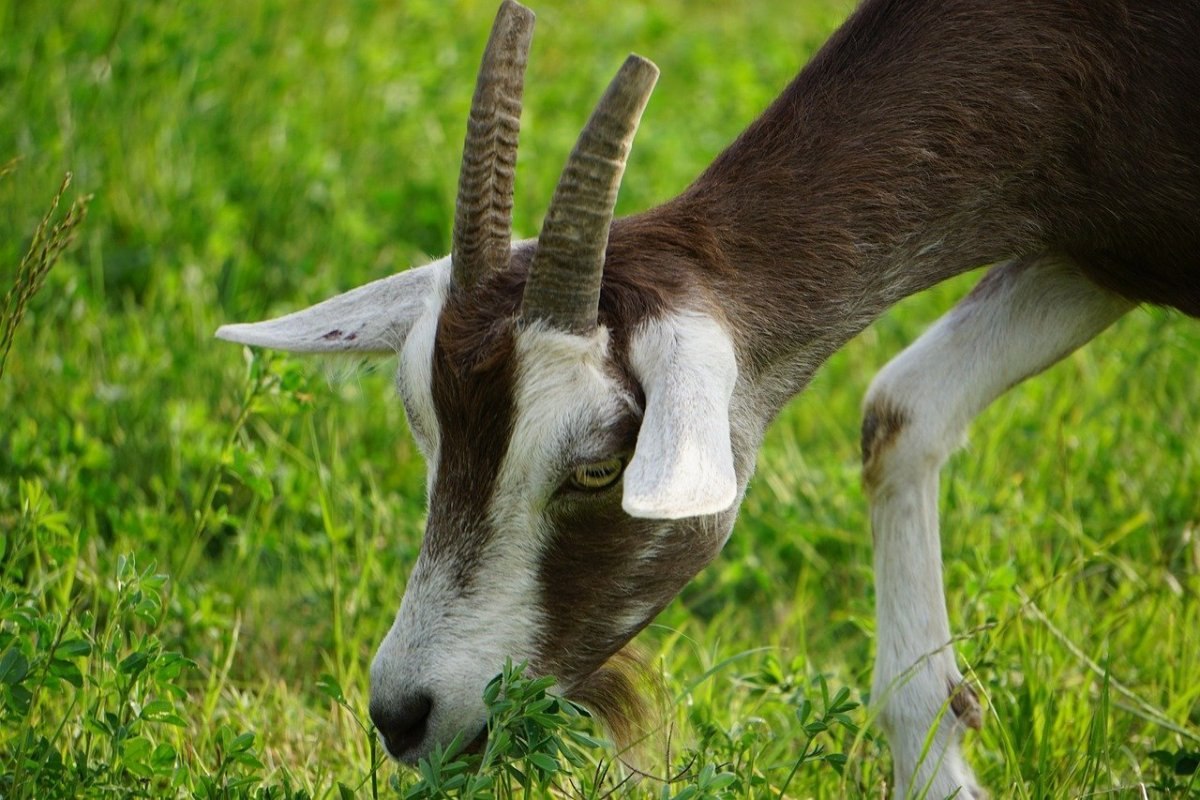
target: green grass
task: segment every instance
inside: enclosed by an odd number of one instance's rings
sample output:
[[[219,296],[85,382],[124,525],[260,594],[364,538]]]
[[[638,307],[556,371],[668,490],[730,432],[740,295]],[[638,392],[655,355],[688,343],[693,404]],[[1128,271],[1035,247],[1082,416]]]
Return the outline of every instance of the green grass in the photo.
[[[384,796],[465,773],[414,773],[380,762],[365,724],[368,662],[393,616],[422,534],[423,473],[384,364],[330,384],[318,362],[248,354],[211,338],[218,324],[286,311],[447,250],[461,138],[475,70],[494,8],[491,2],[169,4],[80,0],[72,3],[0,2],[0,163],[22,159],[0,182],[0,290],[6,292],[65,171],[74,172],[73,192],[95,195],[77,241],[28,303],[0,382],[0,793],[7,797],[102,796],[293,797]],[[961,652],[986,699],[986,726],[967,741],[975,766],[998,798],[1198,796],[1194,754],[1200,749],[1200,325],[1152,309],[1131,314],[1088,348],[998,401],[974,426],[970,448],[951,459],[941,491],[948,598]],[[891,764],[865,709],[873,640],[870,538],[858,475],[858,405],[872,374],[971,285],[970,275],[903,303],[838,354],[772,428],[732,542],[640,639],[657,660],[671,706],[670,753],[648,756],[675,783],[622,783],[617,793],[648,797],[880,797]],[[677,192],[768,103],[846,13],[848,1],[812,0],[785,14],[777,3],[628,3],[543,1],[530,65],[517,188],[516,233],[535,233],[562,161],[598,93],[630,49],[663,68],[622,187],[620,210],[640,210]],[[566,796],[598,796],[621,781],[620,768],[572,733],[580,723],[514,676],[505,726],[533,726],[563,746],[521,774]]]

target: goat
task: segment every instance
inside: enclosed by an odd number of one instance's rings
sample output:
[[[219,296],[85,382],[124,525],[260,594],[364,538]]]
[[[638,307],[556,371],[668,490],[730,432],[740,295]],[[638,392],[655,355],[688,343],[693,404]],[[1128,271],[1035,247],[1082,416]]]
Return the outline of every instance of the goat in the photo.
[[[770,107],[681,194],[655,209],[613,221],[613,208],[628,149],[658,73],[652,62],[630,55],[596,107],[566,165],[537,239],[511,243],[512,192],[523,81],[534,15],[511,0],[503,1],[483,58],[468,125],[449,257],[379,280],[276,320],[220,327],[221,339],[290,351],[399,353],[398,389],[428,469],[428,521],[421,550],[395,620],[372,663],[370,713],[391,756],[412,763],[461,731],[469,741],[484,729],[481,690],[507,656],[554,676],[568,696],[619,698],[631,692],[611,660],[727,542],[768,422],[832,353],[897,301],[974,267],[994,265],[966,298],[878,374],[865,398],[861,448],[875,547],[877,654],[872,693],[894,757],[896,796],[926,788],[930,797],[983,795],[958,745],[963,730],[981,723],[977,699],[956,666],[943,592],[937,506],[938,470],[975,416],[1003,392],[1084,344],[1140,302],[1200,315],[1200,4],[1161,0],[865,0]]]

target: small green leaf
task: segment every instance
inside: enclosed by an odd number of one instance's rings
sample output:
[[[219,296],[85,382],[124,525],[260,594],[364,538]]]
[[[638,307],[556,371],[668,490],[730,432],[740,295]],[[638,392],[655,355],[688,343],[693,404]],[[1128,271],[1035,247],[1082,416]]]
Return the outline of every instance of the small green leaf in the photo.
[[[5,704],[21,715],[28,714],[32,700],[32,692],[23,685],[12,685],[7,687],[7,701]]]
[[[1176,754],[1175,762],[1173,766],[1174,774],[1182,776],[1186,775],[1188,776],[1196,774],[1198,769],[1200,769],[1200,752],[1194,751],[1181,751]]]
[[[345,703],[344,693],[338,681],[331,675],[326,673],[321,675],[317,680],[316,685],[318,690],[327,696],[339,703]]]
[[[169,701],[161,699],[149,702],[141,711],[140,718],[148,721],[173,725],[179,727],[186,727],[186,721],[176,714],[173,704]]]
[[[419,763],[419,771],[425,783],[432,787],[438,787],[438,776],[436,771],[430,761],[426,759],[422,759]]]
[[[558,771],[560,767],[558,761],[551,756],[544,753],[537,752],[529,754],[528,761],[544,773],[552,774]]]
[[[54,655],[61,658],[72,658],[85,657],[90,655],[92,650],[91,644],[85,640],[80,638],[74,638],[62,642],[55,648]]]
[[[144,574],[141,580],[142,586],[147,590],[156,591],[162,588],[168,580],[168,576],[164,574]]]
[[[229,744],[228,748],[230,752],[237,753],[245,752],[253,746],[255,735],[253,732],[245,732],[235,737]]]
[[[150,741],[143,737],[133,737],[124,742],[121,750],[122,756],[122,763],[127,770],[138,777],[150,777],[152,771],[148,762],[152,752],[152,746]]]
[[[23,653],[14,646],[4,651],[0,658],[0,683],[13,685],[21,682],[28,673],[29,663]]]
[[[581,746],[591,749],[602,749],[605,745],[601,741],[591,736],[584,732],[571,729],[567,729],[565,733],[572,741]]]
[[[142,652],[134,652],[123,659],[118,665],[118,670],[121,674],[132,675],[140,674],[146,666],[149,660],[148,655]]]
[[[49,665],[49,673],[54,676],[69,683],[77,688],[82,688],[83,682],[83,677],[79,669],[73,662],[60,659],[53,659]]]
[[[173,747],[166,743],[161,743],[155,747],[149,761],[155,772],[164,772],[168,771],[175,766],[177,753]]]
[[[725,772],[714,775],[705,785],[706,790],[718,791],[727,788],[736,782],[737,777],[734,773]]]

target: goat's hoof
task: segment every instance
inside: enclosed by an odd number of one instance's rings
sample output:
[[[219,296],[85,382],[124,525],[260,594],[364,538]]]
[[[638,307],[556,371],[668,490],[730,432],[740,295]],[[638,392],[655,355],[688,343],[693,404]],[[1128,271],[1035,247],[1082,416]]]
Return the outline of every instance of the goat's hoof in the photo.
[[[989,800],[989,794],[978,786],[970,786],[968,787],[961,787],[957,794],[953,795],[954,800]]]
[[[924,774],[919,773],[911,783],[898,780],[889,796],[890,800],[911,800],[915,798],[923,798],[927,800],[943,800],[948,797],[957,800],[989,800],[989,793],[978,784],[972,771],[963,761],[957,759],[956,763],[942,765],[937,774],[931,778]]]
[[[989,800],[989,793],[977,785],[972,784],[968,786],[964,786],[957,797],[963,800]]]
[[[950,695],[950,707],[960,723],[965,727],[977,730],[982,729],[983,719],[983,711],[977,694],[967,680],[963,679],[956,683],[952,682],[949,689]]]

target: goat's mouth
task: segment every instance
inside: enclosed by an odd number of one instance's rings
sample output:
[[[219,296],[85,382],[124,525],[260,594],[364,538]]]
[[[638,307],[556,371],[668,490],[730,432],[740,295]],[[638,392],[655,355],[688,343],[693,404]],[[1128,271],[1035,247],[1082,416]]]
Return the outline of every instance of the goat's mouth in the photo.
[[[476,734],[467,743],[447,752],[448,760],[453,760],[454,757],[465,755],[481,755],[484,751],[488,738],[488,726],[484,723]],[[399,753],[393,752],[380,735],[380,740],[383,744],[385,754],[393,760],[408,767],[417,768],[422,760],[428,757],[429,753],[419,754],[423,752],[417,748],[410,748]],[[462,731],[462,741],[470,734],[466,731]]]
[[[462,748],[461,754],[472,755],[479,755],[483,753],[488,739],[488,727],[486,723],[474,738]]]

